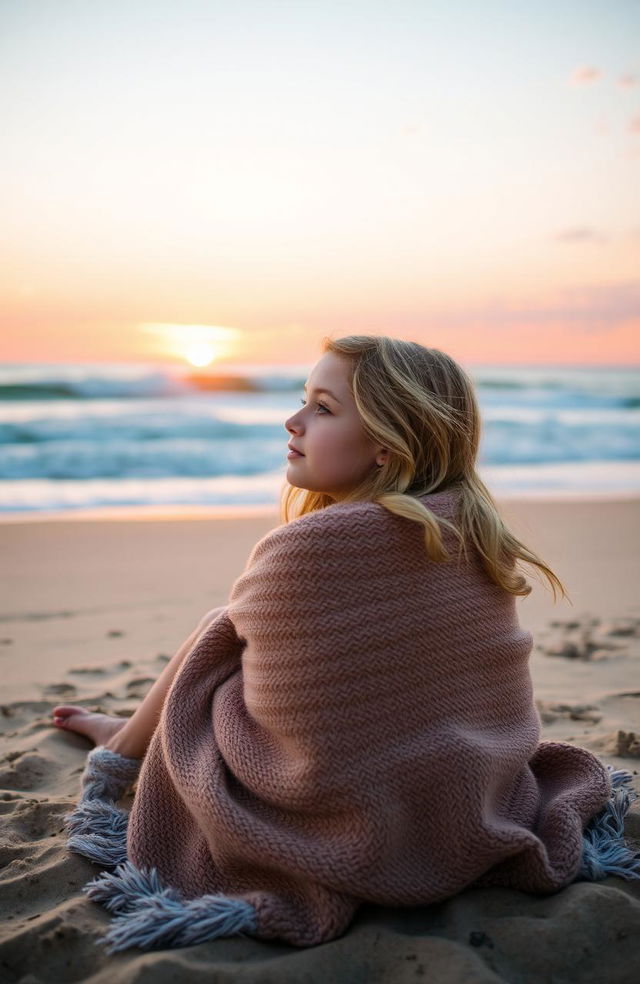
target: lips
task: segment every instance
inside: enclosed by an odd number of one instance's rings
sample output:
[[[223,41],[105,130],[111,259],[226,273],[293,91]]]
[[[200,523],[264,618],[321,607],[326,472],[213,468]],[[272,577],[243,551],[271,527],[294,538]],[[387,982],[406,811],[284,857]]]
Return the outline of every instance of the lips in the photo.
[[[288,457],[294,457],[301,456],[299,457],[305,456],[299,450],[292,445],[288,444],[289,453]]]

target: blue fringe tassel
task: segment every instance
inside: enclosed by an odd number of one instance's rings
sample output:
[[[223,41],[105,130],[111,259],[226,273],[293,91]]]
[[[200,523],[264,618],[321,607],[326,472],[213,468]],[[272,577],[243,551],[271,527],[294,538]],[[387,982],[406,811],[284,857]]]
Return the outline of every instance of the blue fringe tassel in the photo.
[[[113,925],[99,942],[107,944],[107,952],[114,953],[133,947],[144,949],[190,946],[220,937],[246,933],[254,936],[257,929],[257,916],[254,907],[244,900],[221,895],[207,895],[194,899],[186,899],[175,889],[164,885],[155,869],[139,869],[127,859],[126,846],[128,815],[116,807],[111,797],[125,780],[118,774],[108,791],[100,776],[101,758],[95,756],[82,799],[76,808],[66,819],[70,833],[68,844],[71,849],[98,863],[117,868],[111,873],[103,873],[83,889],[91,900],[103,904],[114,916]],[[632,775],[624,770],[615,770],[609,764],[612,786],[611,797],[600,813],[591,820],[584,831],[582,865],[576,880],[599,880],[613,874],[628,880],[640,877],[640,854],[633,853],[624,840],[624,817],[637,795],[631,787]],[[109,767],[120,767],[116,756],[110,752]],[[133,769],[133,760],[122,760],[123,771]]]
[[[111,873],[105,872],[85,887],[84,891],[91,900],[101,903],[114,914],[113,925],[99,942],[107,944],[107,952],[112,953],[134,947],[145,949],[193,945],[223,936],[256,932],[257,918],[254,907],[242,900],[219,895],[207,895],[187,901],[176,889],[164,886],[155,870],[137,869],[127,858],[127,836],[128,814],[114,804],[135,778],[140,763],[99,747],[90,753],[85,773],[82,798],[74,811],[64,818],[69,831],[68,848],[97,863],[117,869]]]
[[[115,917],[112,926],[99,942],[107,944],[107,952],[112,953],[134,947],[144,949],[191,946],[220,937],[257,931],[256,909],[247,902],[222,895],[207,895],[191,900],[184,899],[177,890],[164,886],[155,870],[139,869],[128,861],[120,865],[113,873],[106,873],[87,885],[84,890],[89,898],[104,905]]]
[[[111,803],[95,800],[81,800],[75,810],[64,818],[70,833],[67,843],[69,849],[86,857],[93,862],[110,866],[114,866],[126,860],[127,856],[126,840],[127,836],[128,815]]]
[[[88,755],[85,769],[82,778],[83,785],[82,800],[103,800],[111,802],[116,802],[136,780],[141,766],[141,760],[128,758],[110,750],[103,746],[96,746]]]
[[[140,760],[127,758],[102,746],[98,746],[89,753],[83,776],[83,786],[81,799],[74,811],[64,818],[70,835],[67,842],[69,849],[86,857],[93,862],[112,867],[125,861],[127,857],[126,849],[128,814],[116,807],[115,801],[122,796],[135,780],[140,768]]]
[[[583,840],[583,856],[581,868],[576,880],[600,880],[610,875],[615,875],[626,880],[640,878],[640,853],[633,852],[624,839],[624,819],[631,803],[638,797],[631,786],[632,774],[624,770],[616,770],[608,764],[612,784],[612,794],[604,808],[589,823],[585,829]]]

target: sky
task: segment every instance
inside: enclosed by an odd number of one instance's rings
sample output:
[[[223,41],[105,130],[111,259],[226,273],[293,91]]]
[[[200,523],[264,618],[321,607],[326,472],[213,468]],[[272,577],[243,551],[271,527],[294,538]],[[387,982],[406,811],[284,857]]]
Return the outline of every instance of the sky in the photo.
[[[0,326],[3,361],[263,362],[302,363],[317,355],[323,335],[390,334],[444,349],[466,363],[563,364],[640,364],[640,2],[625,0],[233,0],[0,0]]]

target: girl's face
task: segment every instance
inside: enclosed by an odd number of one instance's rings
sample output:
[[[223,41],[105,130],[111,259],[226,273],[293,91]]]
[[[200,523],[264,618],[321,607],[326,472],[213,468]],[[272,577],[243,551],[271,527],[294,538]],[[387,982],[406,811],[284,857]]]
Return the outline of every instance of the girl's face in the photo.
[[[302,408],[284,423],[291,437],[289,445],[287,480],[292,486],[327,494],[337,501],[358,485],[368,473],[386,460],[386,453],[383,448],[370,440],[364,431],[349,384],[349,369],[347,360],[329,351],[317,363],[311,372],[307,384]]]

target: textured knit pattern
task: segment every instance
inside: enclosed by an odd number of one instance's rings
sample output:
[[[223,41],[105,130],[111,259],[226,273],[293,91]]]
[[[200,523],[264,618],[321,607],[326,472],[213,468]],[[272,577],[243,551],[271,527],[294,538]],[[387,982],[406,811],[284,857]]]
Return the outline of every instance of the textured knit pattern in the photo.
[[[172,686],[141,771],[129,825],[128,857],[139,868],[152,869],[187,898],[220,892],[255,906],[258,937],[309,947],[343,934],[362,901],[402,906],[437,902],[472,884],[507,886],[535,893],[552,893],[574,880],[581,867],[583,826],[608,800],[612,784],[605,767],[587,750],[560,743],[541,743],[528,666],[532,637],[519,626],[513,597],[490,582],[477,559],[436,564],[426,557],[422,528],[372,503],[331,506],[272,531],[256,546],[224,612],[209,627],[184,662]],[[436,515],[455,518],[456,493],[439,493],[422,500]],[[457,541],[445,532],[445,542],[454,553]]]

